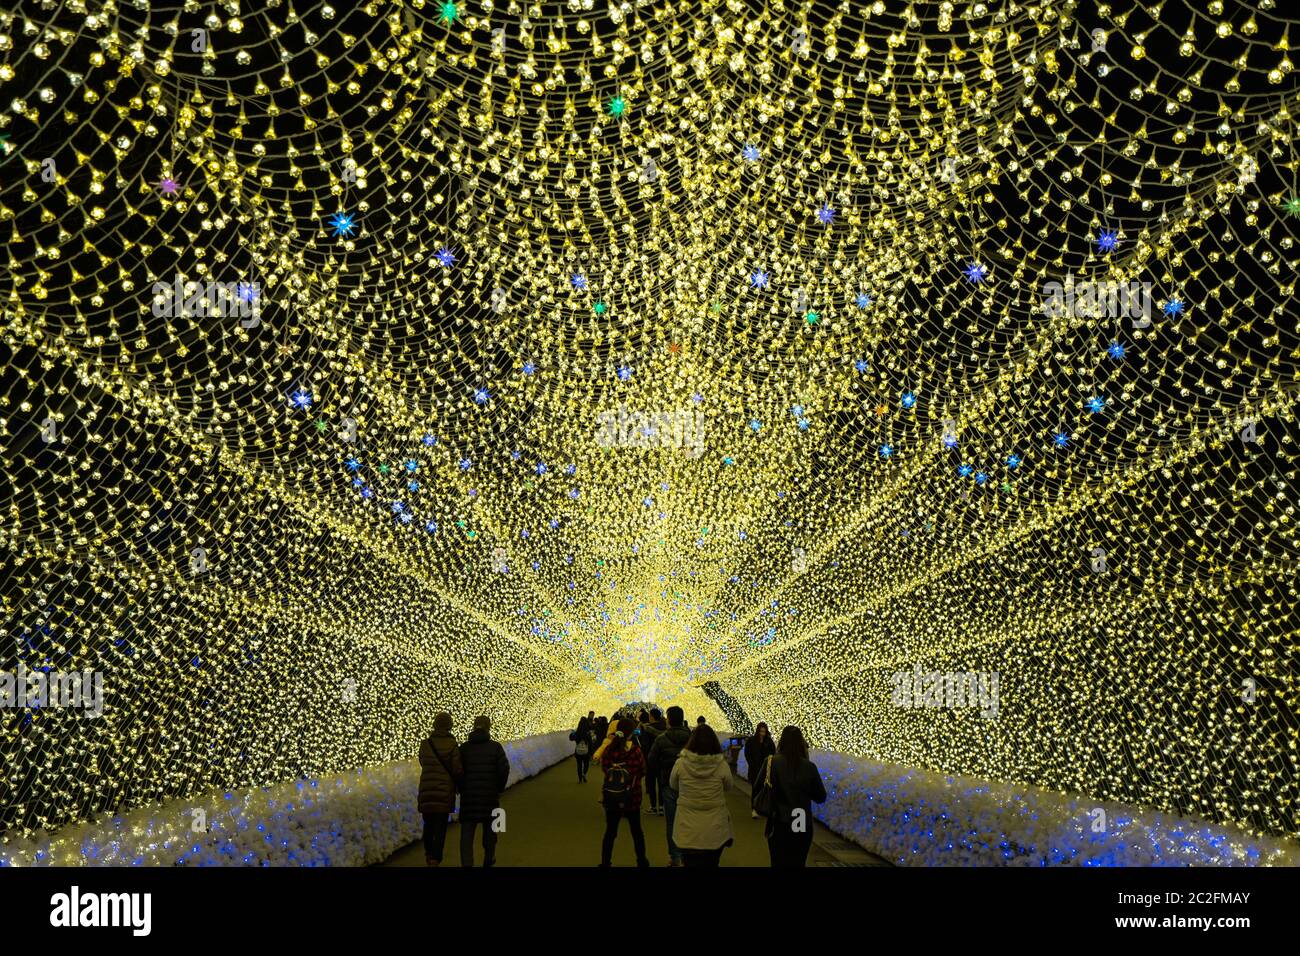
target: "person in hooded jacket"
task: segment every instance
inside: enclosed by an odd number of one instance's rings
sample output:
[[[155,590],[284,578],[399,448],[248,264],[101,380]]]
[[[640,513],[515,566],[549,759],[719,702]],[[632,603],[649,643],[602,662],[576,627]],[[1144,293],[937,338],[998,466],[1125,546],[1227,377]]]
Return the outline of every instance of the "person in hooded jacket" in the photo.
[[[652,708],[649,713],[649,719],[641,724],[638,739],[640,745],[647,758],[647,768],[649,754],[653,748],[654,741],[668,728],[658,708]],[[663,812],[660,806],[659,781],[657,774],[648,771],[645,782],[650,805],[650,813],[659,814]]]
[[[450,813],[454,809],[456,789],[464,774],[460,753],[455,738],[451,735],[452,719],[450,713],[440,712],[435,716],[433,733],[420,744],[419,757],[421,768],[418,796],[418,809],[424,819],[423,840],[427,866],[439,866],[442,859]]]
[[[662,807],[666,822],[666,835],[671,868],[683,866],[682,853],[674,842],[673,829],[679,793],[671,786],[670,780],[672,769],[682,750],[690,738],[691,732],[685,727],[684,712],[680,706],[670,706],[667,710],[667,727],[654,741],[647,759],[647,775],[657,777]]]
[[[733,832],[725,795],[733,786],[731,769],[724,755],[716,732],[705,723],[696,727],[674,764],[670,776],[670,785],[678,794],[673,830],[673,840],[682,853],[686,867],[718,867],[723,849],[733,844]]]
[[[631,833],[638,867],[649,867],[640,817],[642,783],[645,773],[645,758],[634,737],[636,722],[630,719],[622,719],[612,724],[609,736],[597,751],[597,757],[605,774],[605,781],[602,787],[602,801],[605,810],[606,826],[602,842],[601,868],[611,866],[613,848],[620,820],[627,819]]]
[[[495,866],[495,852],[498,835],[496,820],[500,794],[507,786],[510,770],[509,762],[502,745],[490,737],[490,719],[484,715],[475,718],[473,730],[459,749],[464,772],[459,815],[461,829],[460,840],[461,863],[465,868],[474,866],[474,838],[477,827],[481,825],[485,867]]]
[[[756,782],[759,775],[763,770],[766,759],[775,754],[776,748],[767,724],[761,721],[755,728],[754,734],[746,742],[744,746],[744,753],[747,764],[747,777],[752,793],[756,788]],[[756,811],[751,811],[751,817],[757,819],[758,815]]]

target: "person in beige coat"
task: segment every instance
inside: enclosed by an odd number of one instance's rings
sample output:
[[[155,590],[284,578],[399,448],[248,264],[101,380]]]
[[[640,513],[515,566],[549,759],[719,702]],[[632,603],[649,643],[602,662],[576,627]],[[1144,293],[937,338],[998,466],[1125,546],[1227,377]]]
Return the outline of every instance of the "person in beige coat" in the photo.
[[[733,785],[731,768],[723,755],[717,733],[706,724],[697,725],[673,766],[670,777],[670,787],[678,792],[676,813],[673,823],[673,841],[681,851],[686,866],[715,867],[719,865],[722,851],[733,843],[733,831],[725,794]]]

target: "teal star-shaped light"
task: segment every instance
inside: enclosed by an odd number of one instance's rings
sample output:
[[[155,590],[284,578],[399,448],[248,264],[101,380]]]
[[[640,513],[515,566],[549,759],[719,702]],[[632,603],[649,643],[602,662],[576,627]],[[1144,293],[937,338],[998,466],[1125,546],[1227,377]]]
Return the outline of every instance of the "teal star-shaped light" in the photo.
[[[627,103],[620,95],[612,98],[609,104],[608,110],[611,116],[618,117],[623,116],[627,108]]]
[[[459,17],[459,10],[457,6],[454,2],[446,2],[441,5],[439,19],[446,24],[451,24]]]

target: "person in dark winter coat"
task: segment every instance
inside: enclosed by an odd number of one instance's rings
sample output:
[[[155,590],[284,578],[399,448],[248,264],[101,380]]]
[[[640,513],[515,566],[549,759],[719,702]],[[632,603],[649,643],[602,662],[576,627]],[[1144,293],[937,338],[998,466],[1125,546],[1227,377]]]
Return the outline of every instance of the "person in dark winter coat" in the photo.
[[[596,736],[598,746],[605,740],[608,735],[609,727],[609,719],[603,716],[594,719],[592,723],[592,728]]]
[[[657,708],[650,711],[648,721],[641,724],[638,739],[644,755],[648,758],[656,739],[667,730],[667,725],[663,719],[661,712]],[[645,781],[647,794],[650,804],[650,813],[655,814],[661,813],[659,795],[659,778],[657,774],[648,772]]]
[[[490,719],[485,716],[475,717],[474,728],[459,751],[464,770],[460,807],[461,845],[461,862],[463,867],[472,867],[474,863],[474,836],[476,828],[481,824],[485,867],[493,866],[501,813],[499,809],[499,794],[506,788],[510,771],[509,761],[502,745],[490,737]]]
[[[451,732],[452,718],[449,713],[441,712],[435,716],[434,731],[420,744],[419,755],[421,770],[418,797],[418,808],[424,820],[423,839],[427,866],[438,866],[442,860],[449,817],[454,805],[457,786],[463,775],[461,756]]]
[[[776,756],[771,758],[772,811],[765,828],[772,868],[800,868],[804,866],[813,840],[811,804],[825,802],[827,794],[817,767],[808,758],[807,746],[800,728],[788,725],[782,733]]]
[[[591,727],[589,719],[585,717],[580,719],[577,729],[569,735],[569,739],[575,743],[575,758],[577,766],[578,782],[586,782],[592,756],[597,744],[595,734]]]
[[[602,801],[605,810],[606,826],[602,843],[602,868],[611,866],[613,848],[620,820],[627,819],[633,841],[638,867],[649,867],[640,817],[642,783],[645,773],[645,758],[634,738],[636,723],[630,719],[624,719],[615,724],[610,735],[598,752],[605,779],[602,789]]]
[[[672,768],[692,733],[684,726],[684,713],[681,707],[672,706],[667,709],[667,728],[655,740],[647,759],[647,773],[657,777],[663,811],[666,819],[667,841],[671,867],[683,866],[683,855],[674,842],[673,830],[679,793],[670,785]]]
[[[744,746],[744,753],[747,764],[747,777],[752,793],[756,786],[756,782],[763,769],[764,763],[768,757],[775,754],[776,748],[767,724],[761,721],[755,728],[754,735],[747,740]],[[757,819],[758,813],[751,811],[751,817]]]

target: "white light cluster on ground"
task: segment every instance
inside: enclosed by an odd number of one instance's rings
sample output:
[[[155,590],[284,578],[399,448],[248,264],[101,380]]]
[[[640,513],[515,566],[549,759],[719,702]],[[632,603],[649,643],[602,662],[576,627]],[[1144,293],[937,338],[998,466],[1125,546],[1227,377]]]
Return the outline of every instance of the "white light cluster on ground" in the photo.
[[[834,832],[897,865],[924,866],[1018,865],[1023,866],[1210,866],[1300,865],[1300,846],[1281,839],[1255,836],[1240,830],[1184,816],[1040,789],[885,764],[836,752],[814,751],[811,756],[825,783],[829,800],[813,807],[814,816]],[[738,765],[743,776],[747,766],[742,754]]]
[[[401,760],[335,775],[289,781],[262,788],[212,793],[74,825],[42,839],[12,839],[0,845],[0,866],[150,866],[154,865],[233,866],[358,866],[379,862],[420,837],[422,822],[416,808],[419,768],[416,760]],[[503,742],[511,765],[509,785],[536,774],[573,754],[567,730]]]

